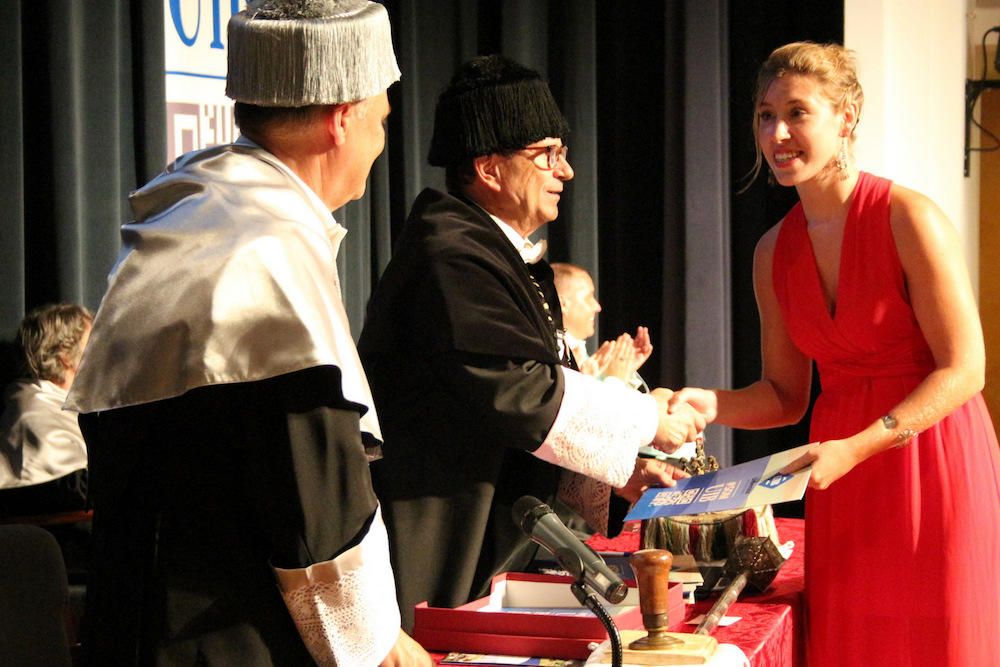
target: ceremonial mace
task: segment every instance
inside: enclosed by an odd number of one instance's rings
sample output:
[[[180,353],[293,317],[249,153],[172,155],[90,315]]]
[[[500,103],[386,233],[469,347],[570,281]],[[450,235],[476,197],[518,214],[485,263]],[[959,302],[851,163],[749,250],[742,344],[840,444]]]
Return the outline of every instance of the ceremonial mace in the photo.
[[[771,539],[767,537],[742,537],[737,539],[732,552],[724,567],[723,576],[729,578],[730,582],[695,631],[695,635],[708,635],[716,628],[730,606],[737,598],[747,584],[759,592],[764,592],[775,578],[778,570],[786,559],[781,554]]]

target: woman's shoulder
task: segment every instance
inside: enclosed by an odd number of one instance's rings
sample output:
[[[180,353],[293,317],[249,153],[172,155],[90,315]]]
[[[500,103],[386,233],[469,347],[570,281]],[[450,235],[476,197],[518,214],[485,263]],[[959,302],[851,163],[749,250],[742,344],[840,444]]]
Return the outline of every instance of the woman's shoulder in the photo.
[[[890,192],[890,223],[895,235],[908,235],[934,233],[943,226],[950,226],[950,222],[937,204],[930,198],[922,193],[893,182]]]
[[[890,200],[892,209],[902,214],[906,214],[911,215],[925,213],[929,210],[937,208],[936,204],[927,196],[922,193],[893,182],[890,189]]]
[[[914,258],[926,258],[943,253],[947,249],[956,247],[957,230],[939,206],[929,197],[915,190],[893,183],[890,195],[890,226],[898,254],[906,267]]]
[[[758,241],[756,247],[755,254],[759,256],[764,255],[769,256],[773,255],[775,247],[776,247],[782,228],[788,224],[791,213],[791,211],[763,234]]]

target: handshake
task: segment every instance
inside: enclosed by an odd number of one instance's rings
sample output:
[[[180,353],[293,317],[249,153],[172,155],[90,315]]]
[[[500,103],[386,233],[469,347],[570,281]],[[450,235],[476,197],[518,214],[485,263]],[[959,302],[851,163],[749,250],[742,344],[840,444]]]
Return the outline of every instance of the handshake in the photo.
[[[652,446],[670,455],[686,442],[695,441],[705,428],[716,416],[715,394],[708,390],[686,388],[676,392],[661,387],[650,392],[658,406],[658,427]],[[622,487],[614,489],[616,494],[633,504],[649,487],[670,487],[675,485],[676,481],[691,476],[682,468],[654,459],[639,457],[636,461],[634,470],[628,482]]]
[[[657,449],[669,454],[675,451],[686,442],[693,441],[703,432],[707,424],[715,418],[714,406],[705,401],[684,401],[684,395],[665,388],[657,388],[650,393],[657,402],[659,422],[655,439],[651,444]]]

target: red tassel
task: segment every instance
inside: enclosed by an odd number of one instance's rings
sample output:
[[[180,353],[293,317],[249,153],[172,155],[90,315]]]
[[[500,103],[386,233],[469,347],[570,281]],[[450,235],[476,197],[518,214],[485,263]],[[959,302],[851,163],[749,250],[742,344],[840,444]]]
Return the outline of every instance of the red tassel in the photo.
[[[748,509],[743,513],[742,518],[743,535],[749,537],[754,537],[758,536],[758,522],[756,513],[754,509]]]
[[[693,554],[697,554],[697,551],[701,537],[699,527],[697,523],[692,522],[689,526],[689,553]]]

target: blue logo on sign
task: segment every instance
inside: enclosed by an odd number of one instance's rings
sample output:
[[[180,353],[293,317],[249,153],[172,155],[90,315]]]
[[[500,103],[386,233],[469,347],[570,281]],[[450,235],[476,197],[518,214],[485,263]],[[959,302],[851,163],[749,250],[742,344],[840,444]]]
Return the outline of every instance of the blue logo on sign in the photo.
[[[184,45],[189,47],[193,46],[198,38],[201,26],[202,10],[201,0],[197,0],[197,18],[193,34],[188,34],[182,19],[182,0],[168,0],[171,19],[176,33],[178,37]],[[212,41],[209,47],[213,49],[224,49],[221,38],[222,30],[227,20],[220,17],[220,5],[223,0],[211,0]],[[239,13],[239,0],[230,0],[230,15]]]
[[[777,473],[776,474],[761,482],[760,485],[771,489],[775,489],[793,477],[791,476],[793,475]]]

